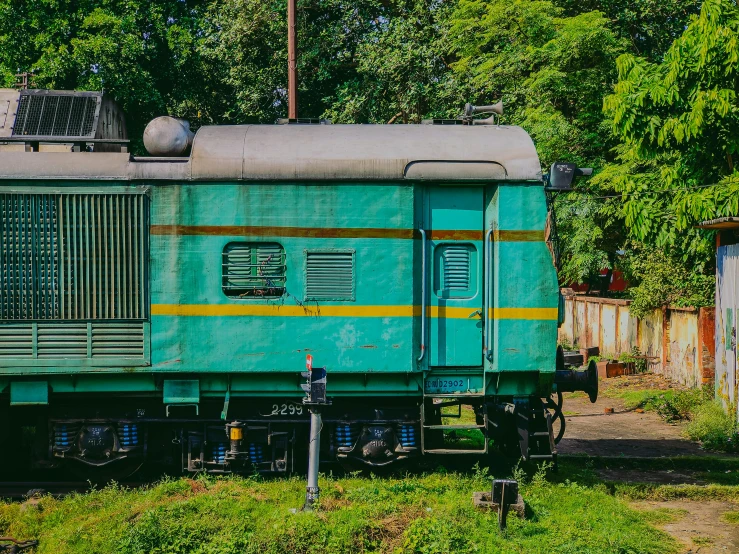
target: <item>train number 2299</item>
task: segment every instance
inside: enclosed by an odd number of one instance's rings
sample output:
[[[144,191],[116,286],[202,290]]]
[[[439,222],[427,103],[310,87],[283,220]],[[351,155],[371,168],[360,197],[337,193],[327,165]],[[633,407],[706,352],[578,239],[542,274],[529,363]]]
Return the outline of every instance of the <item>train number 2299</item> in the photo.
[[[272,404],[272,410],[270,415],[303,415],[303,406],[290,403],[290,404],[285,403],[281,404]]]

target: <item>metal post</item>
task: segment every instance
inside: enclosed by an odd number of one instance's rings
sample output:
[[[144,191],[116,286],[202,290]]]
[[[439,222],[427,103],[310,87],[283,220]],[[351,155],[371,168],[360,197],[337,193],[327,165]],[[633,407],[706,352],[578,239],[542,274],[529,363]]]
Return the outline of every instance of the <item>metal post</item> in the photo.
[[[288,118],[293,119],[297,119],[297,81],[296,24],[296,4],[297,0],[288,0],[288,7],[287,11],[288,17]]]
[[[304,510],[308,511],[312,511],[313,505],[319,498],[318,474],[319,470],[320,436],[322,424],[322,419],[319,407],[310,407],[310,437],[309,450],[308,473],[308,478],[306,490],[306,498]]]

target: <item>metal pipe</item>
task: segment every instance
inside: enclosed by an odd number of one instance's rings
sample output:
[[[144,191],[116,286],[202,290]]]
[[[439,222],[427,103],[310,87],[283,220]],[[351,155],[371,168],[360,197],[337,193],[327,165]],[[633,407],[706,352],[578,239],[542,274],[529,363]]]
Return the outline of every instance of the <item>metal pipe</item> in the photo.
[[[485,355],[489,360],[490,356],[490,342],[491,328],[490,323],[491,319],[490,312],[490,301],[491,295],[490,286],[492,279],[491,235],[494,229],[488,229],[485,234],[484,257],[485,255],[485,274],[483,303],[483,307],[485,331]]]
[[[319,499],[318,475],[319,471],[320,436],[322,425],[322,419],[319,407],[314,407],[310,409],[310,441],[309,446],[308,477],[306,491],[306,498],[304,510],[311,511],[314,503]]]
[[[424,229],[418,228],[422,238],[422,268],[421,291],[421,330],[420,353],[418,360],[420,363],[423,359],[425,354],[426,316],[426,233]]]
[[[288,6],[287,10],[288,18],[288,118],[293,119],[297,119],[297,78],[296,27],[296,4],[297,0],[288,0]]]

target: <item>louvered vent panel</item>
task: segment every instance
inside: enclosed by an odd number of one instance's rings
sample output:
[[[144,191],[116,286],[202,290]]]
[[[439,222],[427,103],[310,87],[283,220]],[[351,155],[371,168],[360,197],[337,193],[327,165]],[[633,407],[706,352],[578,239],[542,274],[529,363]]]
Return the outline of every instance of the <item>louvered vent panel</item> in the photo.
[[[53,195],[0,194],[0,304],[0,319],[13,320],[52,319],[59,317],[58,248],[57,197]]]
[[[69,323],[65,324],[49,323],[38,323],[38,358],[53,358],[57,359],[70,358],[87,358],[87,349],[88,335],[86,323]]]
[[[449,245],[444,247],[443,255],[444,290],[451,291],[468,291],[470,288],[470,251],[468,246],[464,245]]]
[[[22,324],[0,324],[0,359],[7,358],[33,358],[33,325],[30,323]]]
[[[92,341],[91,348],[92,358],[142,358],[144,354],[144,333],[143,324],[139,323],[92,323],[91,336]]]
[[[77,137],[94,138],[95,133],[94,124],[99,101],[99,96],[78,96],[54,94],[35,94],[21,91],[13,132],[13,136],[34,136]]]
[[[306,300],[354,300],[354,251],[307,251],[306,256]]]
[[[222,269],[223,273],[223,289],[226,295],[237,297],[279,297],[284,293],[286,276],[285,254],[282,246],[277,243],[253,243],[229,243],[223,251]]]
[[[146,258],[148,201],[144,194],[59,194],[53,195],[0,193],[0,275],[0,320],[142,320],[148,317]]]

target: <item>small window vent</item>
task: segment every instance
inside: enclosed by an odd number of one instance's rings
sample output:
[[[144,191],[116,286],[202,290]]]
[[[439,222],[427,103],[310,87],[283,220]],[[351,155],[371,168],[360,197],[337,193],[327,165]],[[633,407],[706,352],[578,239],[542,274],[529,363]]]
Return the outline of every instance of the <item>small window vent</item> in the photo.
[[[229,243],[224,249],[222,257],[222,287],[225,294],[230,297],[247,298],[255,297],[260,298],[273,298],[280,297],[285,293],[286,271],[285,254],[282,246],[277,243]]]
[[[440,298],[468,298],[474,296],[477,290],[478,280],[476,273],[477,263],[477,252],[475,246],[469,243],[444,243],[437,246],[434,251],[434,286],[435,294]]]
[[[443,289],[450,291],[468,291],[470,287],[470,253],[469,248],[465,245],[451,245],[445,247],[442,255],[444,278]]]
[[[344,251],[306,251],[306,300],[324,300],[355,301],[355,296],[355,254],[353,250]]]

